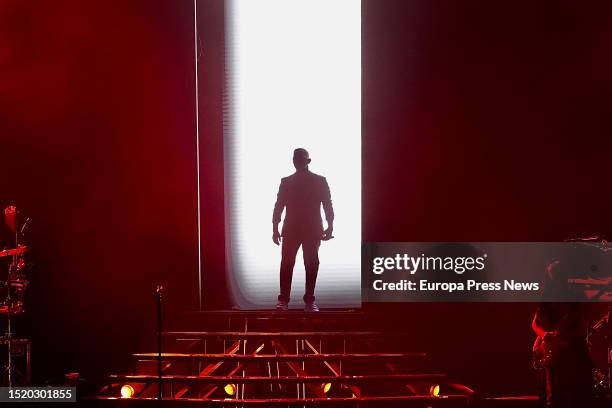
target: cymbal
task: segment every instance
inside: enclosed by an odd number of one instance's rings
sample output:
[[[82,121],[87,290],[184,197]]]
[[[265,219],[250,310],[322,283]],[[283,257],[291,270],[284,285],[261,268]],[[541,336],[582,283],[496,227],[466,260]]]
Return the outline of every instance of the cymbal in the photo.
[[[0,251],[0,258],[10,256],[19,255],[23,254],[29,250],[29,248],[24,246],[20,246],[20,247],[12,249],[8,249]]]
[[[23,306],[13,305],[13,306],[10,311],[10,315],[15,315],[22,314],[24,310],[23,311]],[[5,315],[9,313],[9,308],[7,305],[3,305],[1,306],[0,307],[0,315]]]

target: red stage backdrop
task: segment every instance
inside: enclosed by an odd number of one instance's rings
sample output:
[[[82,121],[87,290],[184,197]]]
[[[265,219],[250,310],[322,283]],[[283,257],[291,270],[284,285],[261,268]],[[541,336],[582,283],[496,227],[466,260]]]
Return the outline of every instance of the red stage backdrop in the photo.
[[[77,369],[88,377],[117,370],[132,351],[143,349],[148,340],[153,344],[155,283],[163,283],[168,287],[167,304],[177,310],[197,307],[197,255],[192,2],[145,1],[59,1],[30,3],[7,0],[0,5],[0,136],[2,144],[0,204],[17,204],[34,219],[36,266],[30,290],[29,325],[34,335],[34,375],[39,379]],[[612,195],[609,190],[612,78],[612,4],[593,2],[576,7],[571,1],[459,2],[372,0],[363,1],[362,146],[362,215],[364,241],[554,241],[591,232],[612,235]],[[397,316],[409,316],[417,342],[444,362],[467,385],[480,384],[480,390],[517,390],[517,381],[530,388],[529,365],[531,305],[406,305],[394,305],[388,311],[390,329],[406,323]],[[203,279],[210,288],[204,302],[213,309],[229,306],[225,274],[222,101],[224,79],[223,10],[219,1],[200,1],[200,34],[203,51],[200,84],[201,149],[203,253],[206,266]],[[499,362],[497,375],[491,376],[490,361]]]

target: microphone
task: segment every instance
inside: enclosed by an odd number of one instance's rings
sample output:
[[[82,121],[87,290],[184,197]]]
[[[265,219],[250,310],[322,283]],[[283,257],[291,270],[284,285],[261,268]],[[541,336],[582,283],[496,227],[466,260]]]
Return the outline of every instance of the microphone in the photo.
[[[30,227],[31,220],[32,219],[28,217],[24,222],[20,230],[20,234],[22,234],[22,236],[29,227]]]

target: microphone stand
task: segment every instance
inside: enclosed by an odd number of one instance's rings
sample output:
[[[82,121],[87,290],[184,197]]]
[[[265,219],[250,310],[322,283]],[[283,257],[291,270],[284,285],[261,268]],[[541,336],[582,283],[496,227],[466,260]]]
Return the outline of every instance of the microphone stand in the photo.
[[[156,288],[157,306],[157,329],[158,363],[158,398],[160,405],[163,398],[163,375],[162,352],[162,298],[163,286],[159,284]]]
[[[10,272],[11,267],[9,270],[9,274],[7,284],[7,337],[6,335],[7,343],[8,356],[7,363],[7,375],[8,385],[9,389],[12,388],[12,338],[11,315],[11,310],[12,302],[11,297]]]

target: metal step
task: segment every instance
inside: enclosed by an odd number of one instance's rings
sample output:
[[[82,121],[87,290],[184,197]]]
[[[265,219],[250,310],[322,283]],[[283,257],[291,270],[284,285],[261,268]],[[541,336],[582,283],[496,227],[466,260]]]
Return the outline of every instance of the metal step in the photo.
[[[403,383],[416,382],[433,382],[446,380],[447,376],[444,374],[374,374],[372,375],[345,375],[333,376],[329,375],[311,376],[280,376],[276,377],[264,376],[196,376],[174,375],[164,375],[161,379],[165,382],[179,382],[219,384],[238,383],[244,384],[249,383],[307,383],[311,382],[316,383],[336,383],[340,382],[347,383],[360,383],[374,381],[399,382]],[[109,375],[109,379],[120,382],[151,383],[155,383],[159,381],[159,377],[154,375]]]
[[[360,318],[365,316],[364,312],[358,309],[332,309],[322,310],[318,312],[306,312],[300,309],[283,311],[269,310],[219,310],[191,311],[185,312],[185,315],[190,316],[212,317],[233,318],[264,319],[307,319],[328,318],[332,319],[339,318]]]
[[[339,398],[306,398],[302,399],[292,398],[266,399],[203,399],[181,398],[164,398],[164,403],[170,403],[174,402],[182,404],[191,403],[202,406],[262,406],[266,407],[273,406],[326,406],[333,405],[338,406],[347,405],[353,407],[358,404],[365,403],[369,406],[378,403],[382,406],[392,403],[402,403],[403,407],[468,407],[468,398],[463,395],[450,395],[448,396],[435,397],[427,396],[395,396],[373,397]],[[131,401],[135,402],[140,401],[157,401],[157,398],[142,398],[120,399],[112,397],[94,397],[93,400],[106,400],[123,403],[127,406]]]
[[[401,359],[421,359],[426,357],[426,353],[347,353],[293,354],[216,354],[194,353],[162,353],[161,355],[163,360],[188,360],[192,359],[203,360],[226,361],[294,361],[317,360],[359,360],[376,359],[380,360]],[[136,353],[131,355],[140,360],[158,360],[158,353]]]
[[[308,338],[363,338],[361,339],[385,338],[402,336],[408,335],[408,333],[403,334],[378,332],[372,331],[331,331],[323,332],[319,331],[265,332],[260,332],[220,331],[169,331],[161,333],[167,337],[178,338],[199,339],[203,338],[236,339],[269,338],[295,338],[299,339]]]

